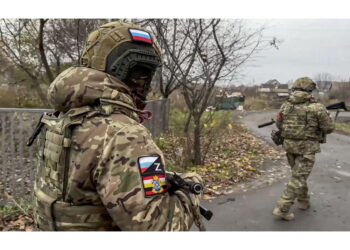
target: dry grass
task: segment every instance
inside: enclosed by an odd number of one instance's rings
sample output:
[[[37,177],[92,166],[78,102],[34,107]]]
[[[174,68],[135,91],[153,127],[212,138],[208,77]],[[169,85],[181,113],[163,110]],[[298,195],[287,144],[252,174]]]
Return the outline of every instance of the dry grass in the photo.
[[[269,104],[267,100],[262,99],[254,97],[247,97],[245,100],[244,105],[244,109],[247,110],[264,110],[269,108]]]
[[[26,88],[20,87],[14,86],[16,87],[11,87],[7,89],[0,89],[0,107],[3,108],[39,108],[43,107],[43,105],[41,101],[36,97],[36,95],[33,90],[31,90]]]
[[[9,202],[5,205],[0,207],[0,231],[33,231],[34,222],[33,219],[33,214],[32,205],[30,202],[23,200],[15,200],[9,196]]]
[[[210,131],[213,132],[202,137],[202,150],[206,156],[203,165],[199,166],[191,164],[192,163],[185,160],[187,153],[186,137],[181,132],[181,128],[177,128],[182,124],[185,114],[178,110],[172,112],[170,124],[172,125],[169,133],[163,135],[157,139],[157,144],[162,150],[165,156],[168,170],[180,172],[196,172],[203,177],[205,184],[205,195],[210,198],[210,197],[224,194],[231,189],[234,184],[247,181],[260,175],[260,168],[265,158],[276,158],[281,154],[261,140],[248,133],[244,127],[232,121],[233,111],[223,111],[215,112],[215,118],[209,123],[203,124],[204,134]]]
[[[0,107],[7,108],[19,107],[18,106],[17,95],[15,91],[12,89],[7,90],[1,89],[0,90]]]
[[[350,135],[350,124],[348,123],[337,122],[335,123],[336,129],[336,130],[344,133]]]

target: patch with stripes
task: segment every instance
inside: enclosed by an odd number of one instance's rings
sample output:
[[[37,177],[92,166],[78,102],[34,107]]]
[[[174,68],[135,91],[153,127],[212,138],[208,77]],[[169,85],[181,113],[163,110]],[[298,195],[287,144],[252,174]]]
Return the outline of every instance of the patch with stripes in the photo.
[[[167,192],[167,186],[166,181],[165,170],[161,160],[161,156],[146,156],[138,158],[138,164],[140,171],[141,176],[145,193],[146,196],[150,196],[165,193]]]
[[[147,32],[135,29],[129,29],[130,34],[133,41],[139,41],[148,43],[152,44],[152,40],[151,35]]]

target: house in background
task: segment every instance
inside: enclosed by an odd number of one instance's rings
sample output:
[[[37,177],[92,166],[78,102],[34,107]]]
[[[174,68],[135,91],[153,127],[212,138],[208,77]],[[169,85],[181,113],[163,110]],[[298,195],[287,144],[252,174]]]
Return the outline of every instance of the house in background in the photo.
[[[258,87],[258,92],[261,97],[270,99],[275,100],[283,100],[289,97],[289,89],[288,84],[281,84],[278,80],[274,79],[272,80],[270,80],[265,83],[261,84],[259,88]]]
[[[243,106],[245,100],[245,96],[240,92],[238,91],[234,91],[224,90],[220,89],[218,94],[215,97],[215,103],[214,105],[216,110],[232,110],[236,109],[240,106]]]

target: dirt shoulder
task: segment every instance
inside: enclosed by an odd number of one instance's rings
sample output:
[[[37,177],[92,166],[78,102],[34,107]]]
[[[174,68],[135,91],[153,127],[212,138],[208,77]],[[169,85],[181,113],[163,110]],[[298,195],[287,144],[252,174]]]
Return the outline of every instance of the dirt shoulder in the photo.
[[[257,188],[266,184],[272,183],[279,179],[284,178],[288,170],[285,160],[285,153],[280,149],[255,136],[249,132],[242,121],[241,113],[235,112],[233,114],[231,123],[226,128],[224,133],[217,133],[215,139],[206,153],[204,164],[200,166],[179,166],[183,165],[180,161],[175,159],[183,158],[183,142],[185,139],[173,134],[167,134],[162,136],[162,141],[167,142],[161,145],[164,154],[167,161],[167,165],[171,170],[181,172],[196,172],[203,178],[205,185],[203,200],[212,200],[219,196],[253,188]]]

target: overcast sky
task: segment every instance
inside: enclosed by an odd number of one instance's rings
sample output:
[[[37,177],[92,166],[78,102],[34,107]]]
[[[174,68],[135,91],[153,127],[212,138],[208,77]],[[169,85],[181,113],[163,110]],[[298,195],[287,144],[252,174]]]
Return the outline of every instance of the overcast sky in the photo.
[[[238,82],[244,84],[259,84],[267,81],[271,79],[276,79],[282,83],[304,76],[314,77],[317,73],[326,72],[334,76],[335,80],[349,79],[350,75],[350,19],[273,19],[269,20],[257,19],[248,19],[246,24],[252,27],[256,27],[264,24],[267,28],[264,33],[267,38],[271,38],[274,36],[283,41],[280,45],[278,50],[271,48],[260,53],[258,57],[245,68],[244,72],[244,76],[240,78]]]

